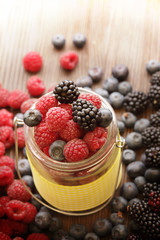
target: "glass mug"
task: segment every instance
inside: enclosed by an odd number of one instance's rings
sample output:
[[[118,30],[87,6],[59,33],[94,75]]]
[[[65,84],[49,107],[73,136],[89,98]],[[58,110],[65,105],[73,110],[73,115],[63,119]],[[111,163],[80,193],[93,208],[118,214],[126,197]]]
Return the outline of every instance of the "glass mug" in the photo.
[[[29,127],[22,122],[24,121],[16,118],[14,119],[15,125],[15,136],[16,140],[15,144],[16,148],[16,158],[18,174],[21,180],[21,177],[18,168],[18,155],[17,132],[16,130],[18,125],[24,125],[24,130],[27,156],[30,164],[35,185],[39,193],[48,204],[45,203],[36,198],[36,200],[55,211],[69,215],[87,215],[98,211],[104,207],[109,203],[120,183],[122,176],[122,166],[121,162],[122,156],[122,152],[125,141],[119,134],[117,126],[115,112],[107,101],[103,98],[99,96],[101,99],[103,108],[107,108],[112,112],[113,118],[111,123],[107,129],[108,131],[108,135],[105,143],[100,150],[99,150],[92,156],[84,160],[72,163],[60,162],[52,159],[42,152],[36,143],[34,137],[34,128]],[[95,94],[94,92],[81,88],[79,88],[80,93],[90,93]],[[34,108],[35,104],[31,107]],[[53,94],[52,92],[47,94]]]

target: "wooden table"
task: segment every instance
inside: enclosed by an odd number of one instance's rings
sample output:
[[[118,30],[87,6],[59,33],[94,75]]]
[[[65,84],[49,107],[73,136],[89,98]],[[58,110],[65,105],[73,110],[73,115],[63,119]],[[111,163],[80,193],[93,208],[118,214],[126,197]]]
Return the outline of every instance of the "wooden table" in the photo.
[[[104,76],[102,81],[107,77],[111,75],[111,69],[117,64],[123,63],[129,67],[129,75],[128,80],[132,85],[134,90],[140,90],[147,92],[150,85],[149,81],[150,77],[145,68],[146,62],[152,59],[160,60],[160,2],[155,0],[82,0],[26,0],[0,0],[0,81],[3,87],[12,90],[17,88],[26,91],[26,81],[32,75],[25,71],[22,65],[22,59],[25,54],[30,51],[36,51],[40,53],[44,62],[43,69],[37,74],[44,82],[47,90],[53,85],[65,79],[73,80],[74,81],[79,77],[87,74],[89,68],[95,65],[101,66],[104,71]],[[82,223],[86,225],[88,231],[92,231],[92,225],[96,218],[103,217],[109,217],[111,208],[108,207],[95,214],[86,217],[70,217],[59,214],[55,214],[62,219],[64,228],[68,230],[72,223]],[[60,68],[59,59],[62,53],[69,50],[73,50],[77,52],[79,56],[79,62],[75,70],[67,72]],[[78,50],[73,46],[72,39],[74,34],[80,32],[87,36],[87,44],[82,50]],[[66,44],[64,50],[58,50],[54,49],[51,43],[53,36],[60,33],[66,37]],[[122,183],[126,181],[127,177],[124,170],[123,179]],[[119,118],[122,111],[116,111]],[[149,115],[149,111],[142,116],[146,117]],[[102,85],[102,82],[94,86],[95,87]],[[140,159],[140,153],[137,158]]]

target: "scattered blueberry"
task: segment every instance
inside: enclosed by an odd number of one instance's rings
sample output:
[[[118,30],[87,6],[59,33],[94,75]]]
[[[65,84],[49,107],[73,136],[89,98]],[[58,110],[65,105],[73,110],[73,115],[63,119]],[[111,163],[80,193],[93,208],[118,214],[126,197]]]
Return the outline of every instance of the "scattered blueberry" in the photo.
[[[138,195],[138,189],[134,183],[132,182],[127,182],[123,184],[120,190],[120,195],[124,197],[125,199],[130,200],[134,198]]]
[[[62,49],[65,44],[65,39],[63,35],[61,34],[59,34],[55,36],[54,37],[52,41],[53,46],[58,49]]]
[[[70,228],[69,232],[71,236],[77,240],[79,240],[83,239],[86,234],[87,230],[86,232],[86,228],[85,225],[81,224],[73,224]]]
[[[145,173],[145,178],[147,182],[156,182],[160,183],[160,169],[156,168],[148,168]]]
[[[142,133],[146,128],[150,126],[150,121],[149,120],[145,118],[140,118],[142,119],[137,120],[134,125],[134,131],[137,132]]]
[[[112,75],[120,81],[122,81],[126,79],[128,75],[129,72],[127,67],[123,64],[118,64],[120,65],[116,65],[113,69],[112,67]]]
[[[134,179],[134,183],[135,183],[137,187],[140,192],[143,191],[144,184],[146,183],[146,180],[143,176],[139,176]]]
[[[98,122],[98,126],[105,128],[109,126],[111,122],[113,117],[112,114],[112,113],[109,109],[105,108],[100,108],[99,111],[101,114],[100,121]]]
[[[24,147],[23,150],[23,154],[25,158],[27,158],[26,147]]]
[[[128,146],[128,148],[134,149],[138,149],[142,147],[142,135],[140,133],[134,132],[132,132],[128,134],[126,138],[126,143]]]
[[[153,74],[156,72],[160,70],[160,62],[156,60],[149,60],[146,65],[146,71],[147,69],[148,73]]]
[[[89,76],[84,76],[86,75],[79,77],[76,81],[76,85],[79,87],[92,87],[93,83],[93,81],[91,77]]]
[[[118,109],[122,107],[124,99],[124,96],[118,92],[115,92],[111,93],[109,97],[111,104],[113,108]]]
[[[95,67],[90,68],[88,72],[88,75],[92,78],[93,82],[98,82],[102,79],[103,73],[102,68],[97,66],[93,66]]]
[[[104,237],[111,233],[112,227],[112,225],[110,221],[105,218],[98,218],[100,219],[96,219],[93,226],[93,231],[100,237]]]
[[[124,123],[127,128],[132,128],[134,125],[137,119],[137,118],[133,113],[129,112],[126,112],[122,114],[121,119]]]
[[[140,226],[139,225],[135,220],[132,219],[130,220],[128,226],[129,224],[129,228],[131,232],[136,232],[140,230]]]
[[[146,169],[144,163],[140,161],[135,161],[131,163],[127,166],[127,173],[130,178],[135,178],[139,176],[143,176],[145,172]]]
[[[50,223],[49,230],[50,232],[54,232],[57,231],[57,230],[62,228],[62,220],[61,222],[60,218],[56,217],[52,217],[52,219]]]
[[[120,134],[123,134],[125,129],[125,125],[122,121],[118,120],[117,119],[117,124]]]
[[[51,157],[52,158],[55,160],[61,161],[65,159],[65,156],[63,154],[63,150],[66,143],[66,142],[61,140],[57,140],[53,142],[50,146],[49,150],[49,154]]]
[[[20,113],[18,113],[14,116],[18,119],[19,119],[23,120],[24,118],[24,114]]]
[[[106,79],[103,84],[103,88],[109,92],[109,93],[116,92],[118,89],[118,80],[116,78],[110,77]]]
[[[41,207],[39,211],[40,212],[46,212],[51,214],[51,211],[53,210],[51,210],[45,206],[41,206]]]
[[[128,236],[128,230],[126,226],[122,224],[119,224],[115,226],[112,228],[112,238],[115,240],[126,240]]]
[[[140,201],[140,199],[136,198],[134,198],[130,200],[128,204],[128,206],[133,206],[131,205],[135,202],[136,203]]]
[[[32,175],[31,170],[30,164],[28,160],[29,159],[20,159],[18,162],[18,168],[21,175],[21,176],[28,175]]]
[[[127,165],[135,161],[136,161],[136,152],[134,150],[130,149],[125,149],[123,152],[122,160],[125,165]]]
[[[126,95],[130,92],[132,92],[132,87],[130,83],[126,81],[122,81],[124,82],[119,83],[118,88],[118,92],[119,92],[123,95],[125,96]]]
[[[26,111],[24,115],[24,121],[26,125],[30,127],[37,126],[39,123],[40,125],[40,123],[42,119],[42,115],[39,110],[34,109],[30,109]]]
[[[33,179],[33,177],[29,175],[24,175],[22,178],[22,180],[26,183],[29,188],[30,186],[30,188],[32,191],[33,192],[35,187]]]
[[[111,222],[114,226],[119,224],[123,224],[124,223],[124,219],[121,212],[120,211],[118,212],[112,213],[110,216],[110,220]]]
[[[35,222],[37,226],[41,229],[47,229],[49,226],[52,219],[52,217],[50,213],[49,212],[45,212],[39,211],[36,216],[35,218]]]
[[[32,233],[42,233],[43,230],[38,227],[35,222],[31,222],[29,225],[29,232]]]
[[[108,98],[109,96],[109,95],[108,91],[102,88],[96,88],[95,87],[94,92],[98,94],[104,98]]]
[[[52,236],[52,240],[71,240],[71,238],[66,230],[62,229],[58,229],[57,232],[56,230]]]
[[[30,202],[37,208],[38,212],[39,210],[42,206],[43,205],[39,202],[33,197],[32,196]],[[43,198],[38,194],[36,194],[38,193],[34,194],[34,196],[43,202]]]
[[[89,232],[85,235],[84,240],[99,240],[101,239],[97,236],[98,235],[93,232]]]
[[[86,43],[86,38],[82,33],[78,33],[74,35],[73,40],[73,44],[78,48],[82,48]]]
[[[123,197],[121,196],[120,196],[113,198],[113,200],[111,202],[111,208],[112,212],[116,212],[120,211],[122,212],[126,211],[127,206],[128,204],[127,200]]]

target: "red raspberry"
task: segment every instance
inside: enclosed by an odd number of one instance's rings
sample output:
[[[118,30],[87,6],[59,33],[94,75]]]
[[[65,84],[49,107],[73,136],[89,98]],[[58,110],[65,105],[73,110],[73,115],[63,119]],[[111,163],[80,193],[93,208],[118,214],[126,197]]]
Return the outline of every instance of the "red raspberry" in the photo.
[[[17,237],[13,238],[13,240],[24,240],[24,239],[20,237]]]
[[[0,157],[0,166],[7,166],[10,167],[14,172],[15,167],[15,163],[13,158],[10,157],[5,155],[5,156]]]
[[[6,166],[0,166],[0,186],[4,186],[8,185],[12,183],[14,179],[14,175],[12,169],[10,167]]]
[[[2,84],[0,82],[0,88],[2,88]]]
[[[13,234],[16,235],[21,235],[26,233],[28,229],[28,225],[25,223],[17,221],[10,220],[8,219],[9,224],[11,227],[13,231]]]
[[[72,112],[72,105],[68,104],[65,104],[63,103],[58,106],[59,107],[60,107],[64,109],[68,112],[69,116],[69,120],[72,119],[73,119]]]
[[[71,70],[75,68],[77,64],[79,59],[78,60],[78,55],[74,52],[67,52],[63,54],[60,58],[60,63],[61,67],[65,68],[63,69]]]
[[[0,129],[0,142],[3,142],[5,146],[6,150],[7,149],[13,146],[14,144],[14,132],[12,128],[7,126],[1,126]]]
[[[46,235],[42,233],[33,233],[29,235],[28,236],[26,240],[49,240],[49,237]]]
[[[8,235],[9,236],[11,236],[13,233],[12,229],[10,225],[7,220],[3,219],[0,219],[0,232],[2,232]]]
[[[52,92],[53,92],[54,88],[55,90],[55,85],[51,86],[47,91],[47,93]]]
[[[27,214],[23,220],[24,223],[31,223],[34,219],[37,213],[37,211],[36,207],[32,204],[28,202],[26,202],[25,205],[26,210]]]
[[[38,100],[35,98],[32,98],[28,99],[21,104],[20,109],[23,114],[29,109],[31,108],[31,106]]]
[[[1,197],[0,198],[0,204],[4,206],[10,201],[10,198],[7,196],[3,196]]]
[[[49,146],[45,147],[41,150],[49,157],[50,157],[49,152]]]
[[[35,127],[34,135],[35,139],[36,142],[38,146],[42,149],[51,145],[52,143],[53,142],[58,139],[58,134],[55,132],[50,132],[47,127],[46,124],[47,123],[40,123],[39,125]]]
[[[43,82],[40,78],[36,76],[33,76],[29,78],[27,82],[27,88],[30,95],[35,96],[39,96],[44,93],[45,89],[45,86]]]
[[[50,109],[49,109],[46,115],[46,125],[50,131],[54,131],[58,132],[62,130],[65,126],[68,120],[69,120],[69,116],[68,112],[64,109],[59,107],[54,107]]]
[[[75,138],[80,138],[82,135],[82,131],[77,123],[76,124],[73,120],[69,120],[66,125],[64,129],[61,130],[59,134],[62,139],[68,142],[69,141]]]
[[[12,240],[8,235],[2,232],[0,232],[0,240]]]
[[[40,98],[37,102],[35,106],[36,109],[40,111],[43,115],[45,115],[49,109],[53,107],[57,107],[58,105],[58,101],[55,97],[55,96],[51,94],[52,95],[45,95]]]
[[[81,160],[85,160],[83,159],[87,158],[88,154],[89,154],[89,150],[87,145],[82,139],[78,139],[76,138],[72,140],[67,143],[64,147],[64,155],[68,162],[76,162]]]
[[[0,157],[4,155],[5,151],[5,146],[3,142],[0,142]]]
[[[10,95],[10,93],[7,89],[1,88],[0,89],[0,107],[7,107],[8,105],[8,99]]]
[[[107,134],[107,133],[104,128],[100,127],[96,127],[94,130],[86,133],[83,139],[87,144],[89,148],[89,150],[94,152],[101,148],[105,143],[106,142]]]
[[[13,113],[10,112],[5,109],[1,109],[0,112],[0,126],[8,126],[13,127]]]
[[[26,189],[27,187],[30,191],[30,188],[26,186],[26,188],[25,188],[20,180],[15,179],[8,187],[7,190],[8,197],[11,199],[19,200],[23,202],[29,201],[31,197],[31,196],[27,190]]]
[[[81,93],[78,98],[79,99],[85,99],[91,103],[99,109],[100,109],[101,105],[101,101],[100,97],[94,94],[86,93]]]
[[[29,99],[29,95],[23,91],[22,91],[18,89],[17,89],[13,91],[12,91],[8,99],[8,105],[14,109],[19,109],[22,103],[28,99]]]
[[[36,52],[30,52],[26,54],[23,59],[23,65],[25,69],[26,70],[30,72],[34,72],[33,73],[40,71],[43,63],[42,61],[42,57]]]
[[[24,132],[24,128],[23,127],[19,127],[18,129],[17,127],[17,132],[18,146],[20,148],[24,148],[25,146],[25,141]],[[14,136],[14,142],[15,140],[15,134]]]
[[[9,219],[17,221],[23,220],[25,217],[27,213],[26,211],[25,204],[22,202],[18,200],[12,200],[8,203],[7,203],[5,208],[6,214],[7,215]]]
[[[0,206],[0,218],[2,218],[5,214],[5,209],[3,205],[1,203]]]

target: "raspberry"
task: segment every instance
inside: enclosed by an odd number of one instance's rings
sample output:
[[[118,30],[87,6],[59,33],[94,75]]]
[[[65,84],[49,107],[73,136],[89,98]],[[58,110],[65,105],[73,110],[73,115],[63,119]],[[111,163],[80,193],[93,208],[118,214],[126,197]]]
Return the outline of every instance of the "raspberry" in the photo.
[[[17,132],[18,146],[20,148],[24,148],[25,146],[25,141],[24,132],[24,128],[23,127],[19,127],[18,129],[17,127]],[[15,140],[15,134],[14,136],[14,142]]]
[[[0,157],[4,155],[5,151],[5,146],[3,142],[0,142]]]
[[[0,142],[3,142],[5,146],[6,150],[7,149],[13,146],[14,142],[14,132],[12,128],[7,126],[1,126],[0,129]]]
[[[10,198],[7,196],[3,196],[1,197],[0,198],[0,204],[4,206],[10,201]]]
[[[41,68],[43,63],[42,61],[42,57],[36,52],[30,52],[26,54],[23,59],[23,65],[26,71],[32,72],[34,73],[40,71]]]
[[[107,134],[104,128],[100,127],[96,127],[93,131],[89,132],[86,133],[83,139],[87,144],[89,148],[89,150],[94,152],[101,148],[105,143],[106,142]]]
[[[35,140],[38,146],[42,149],[51,145],[51,143],[58,139],[58,134],[55,132],[50,132],[47,127],[46,124],[47,123],[40,123],[39,125],[35,127],[34,135],[35,139]]]
[[[8,126],[13,127],[13,114],[5,109],[1,109],[0,112],[0,126]]]
[[[28,99],[21,104],[20,109],[23,114],[29,109],[31,108],[31,106],[38,100],[35,98],[30,98]]]
[[[36,207],[32,204],[28,202],[26,202],[25,205],[26,210],[27,214],[23,220],[24,223],[31,223],[34,219],[37,213],[37,211]]]
[[[58,101],[52,94],[50,95],[45,95],[40,98],[37,102],[35,106],[36,109],[40,111],[43,115],[45,115],[49,109],[53,107],[57,107],[58,105]]]
[[[76,162],[81,160],[85,160],[83,159],[87,158],[88,154],[89,154],[89,150],[87,145],[82,139],[78,139],[76,138],[72,140],[67,143],[64,148],[64,155],[68,162]]]
[[[7,190],[8,197],[11,199],[19,200],[23,202],[29,201],[31,197],[31,196],[28,191],[25,188],[20,180],[15,179],[8,187]],[[26,188],[28,188],[30,191],[30,188],[26,186]]]
[[[24,239],[20,237],[16,237],[12,240],[24,240]]]
[[[63,103],[57,106],[60,107],[64,109],[68,112],[69,116],[69,120],[73,119],[72,112],[72,105],[68,104],[65,104]]]
[[[29,235],[28,236],[26,240],[49,240],[49,237],[46,235],[42,233],[33,233]]]
[[[65,109],[58,107],[54,107],[50,109],[49,110],[46,115],[46,125],[50,131],[56,131],[56,132],[60,131],[64,128],[66,124],[69,119],[69,115],[67,111]]]
[[[60,63],[61,67],[65,68],[63,69],[71,70],[75,68],[77,64],[79,59],[78,60],[78,55],[74,52],[67,52],[63,54],[60,58]]]
[[[0,206],[0,218],[2,218],[5,214],[5,209],[3,205],[1,203]]]
[[[61,138],[67,141],[69,141],[75,138],[80,138],[82,134],[82,130],[80,129],[79,125],[72,120],[69,120],[66,125],[64,129],[61,130],[59,134]]]
[[[48,146],[46,147],[45,147],[41,150],[49,157],[50,157],[49,152],[49,148],[51,147]]]
[[[7,107],[8,105],[8,99],[10,95],[10,93],[7,89],[1,88],[0,89],[0,107]]]
[[[2,232],[0,232],[0,240],[12,240],[8,235]]]
[[[43,82],[40,78],[36,76],[33,76],[29,78],[27,82],[27,88],[30,95],[35,96],[39,96],[44,93],[45,89],[45,86]]]
[[[11,168],[7,166],[0,166],[0,186],[5,186],[11,184],[13,182],[14,176],[13,172]]]
[[[17,221],[23,220],[24,218],[27,214],[26,210],[25,205],[24,203],[18,200],[11,200],[10,202],[6,204],[5,210],[7,215],[9,219]]]
[[[80,99],[84,99],[88,101],[98,108],[99,110],[101,106],[101,98],[100,100],[99,96],[93,94],[87,93],[81,93],[78,98]]]
[[[10,220],[8,219],[9,224],[11,227],[13,231],[14,235],[21,235],[26,233],[28,229],[28,227],[26,223],[16,221]]]
[[[10,236],[13,234],[12,228],[11,227],[7,220],[3,219],[0,219],[0,232],[2,232]]]
[[[13,91],[12,91],[8,99],[8,105],[14,109],[19,109],[22,103],[28,99],[29,99],[29,95],[23,91],[22,91],[18,89],[17,89]]]
[[[0,167],[3,166],[7,166],[10,167],[14,172],[15,167],[15,163],[13,158],[10,157],[5,155],[5,156],[0,157]]]

